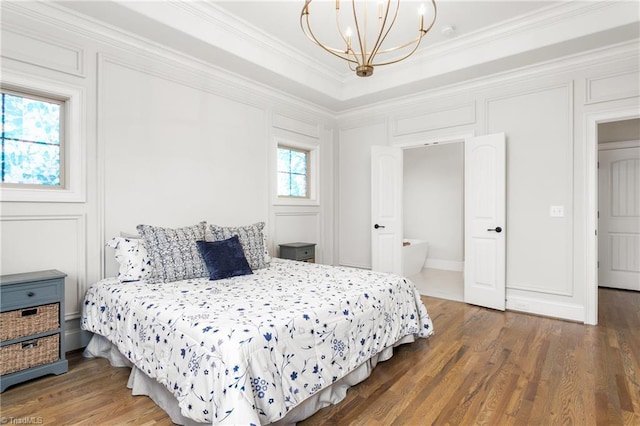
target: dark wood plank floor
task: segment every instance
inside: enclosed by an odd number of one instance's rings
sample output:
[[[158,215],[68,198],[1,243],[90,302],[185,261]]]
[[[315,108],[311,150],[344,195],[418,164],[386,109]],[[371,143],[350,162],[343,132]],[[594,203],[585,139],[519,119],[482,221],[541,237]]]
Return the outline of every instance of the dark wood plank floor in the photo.
[[[393,358],[378,365],[369,379],[351,389],[341,404],[323,409],[300,425],[485,425],[640,425],[640,293],[605,289],[600,289],[600,313],[598,327],[510,312],[503,313],[435,298],[423,298],[433,319],[436,335],[398,348]],[[103,359],[84,360],[78,351],[69,355],[70,369],[68,374],[41,378],[10,388],[2,394],[0,401],[2,421],[7,424],[25,422],[55,425],[73,424],[92,425],[127,424],[137,425],[172,424],[167,416],[146,396],[132,396],[126,385],[129,369],[112,367]]]

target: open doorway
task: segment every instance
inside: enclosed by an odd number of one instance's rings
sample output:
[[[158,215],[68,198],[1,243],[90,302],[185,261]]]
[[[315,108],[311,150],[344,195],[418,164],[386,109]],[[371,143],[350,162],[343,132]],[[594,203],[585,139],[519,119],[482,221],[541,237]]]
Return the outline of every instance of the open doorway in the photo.
[[[447,139],[453,142],[464,138],[464,193],[464,203],[464,302],[499,310],[506,310],[506,235],[503,231],[506,220],[506,140],[504,132],[476,137],[472,135]],[[403,202],[403,151],[418,144],[407,144],[403,146],[371,146],[371,240],[372,270],[380,272],[390,272],[409,277],[415,274],[405,272],[403,261],[406,257],[404,253]],[[418,265],[419,271],[427,263],[424,256]]]
[[[405,148],[403,152],[403,219],[405,246],[402,253],[406,268],[411,271],[409,277],[415,284],[420,294],[458,301],[464,301],[464,143],[463,139],[444,142],[437,142]]]
[[[602,123],[598,127],[598,286],[618,289],[640,291],[640,118]]]
[[[635,106],[602,112],[590,113],[585,116],[586,152],[585,162],[586,180],[586,208],[585,249],[586,282],[585,287],[585,323],[594,325],[598,323],[598,262],[599,258],[598,249],[599,240],[598,207],[598,146],[600,125],[622,121],[640,119],[640,113]]]

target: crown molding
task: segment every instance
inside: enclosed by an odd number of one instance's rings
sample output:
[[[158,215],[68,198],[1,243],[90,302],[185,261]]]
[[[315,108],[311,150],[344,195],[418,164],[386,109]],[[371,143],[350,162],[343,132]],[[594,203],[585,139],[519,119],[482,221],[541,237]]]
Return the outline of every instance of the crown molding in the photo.
[[[297,50],[287,43],[256,27],[250,23],[230,13],[225,9],[213,3],[207,2],[195,2],[187,0],[180,0],[171,4],[177,8],[181,8],[191,13],[195,16],[209,20],[213,24],[222,27],[229,32],[229,36],[235,39],[243,39],[258,46],[261,52],[276,52],[279,59],[285,58],[284,62],[289,64],[293,61],[298,62],[305,68],[313,70],[325,78],[337,80],[341,80],[345,73],[339,72],[328,66],[313,59],[310,55]]]
[[[89,38],[118,49],[155,56],[201,70],[240,88],[254,88],[267,96],[272,94],[316,107],[332,116],[358,107],[410,95],[410,90],[421,92],[499,73],[506,69],[516,69],[621,42],[630,38],[630,25],[638,25],[638,4],[632,1],[561,1],[501,23],[442,43],[424,47],[400,66],[386,68],[384,78],[363,79],[351,73],[340,73],[264,32],[212,2],[177,0],[157,2],[114,0],[99,3],[106,7],[116,8],[131,20],[135,17],[147,20],[142,22],[167,30],[155,37],[148,27],[146,35],[129,22],[129,31],[108,23],[119,24],[115,17],[111,22],[96,12],[89,16],[75,10],[63,2],[2,2],[3,11],[20,13],[36,20]],[[180,42],[189,47],[186,51],[180,48]]]
[[[224,84],[230,91],[245,92],[249,91],[253,96],[263,98],[265,103],[281,103],[305,107],[333,120],[335,112],[319,103],[313,103],[308,100],[221,67],[210,62],[176,50],[154,41],[63,6],[64,2],[60,4],[53,2],[22,2],[4,1],[2,5],[2,22],[3,27],[9,14],[14,14],[29,19],[35,22],[81,36],[111,48],[151,60],[162,62],[174,68],[182,68],[191,72],[203,74]]]
[[[169,2],[140,2],[124,0],[114,0],[121,6],[150,18],[168,27],[213,46],[258,66],[283,76],[290,80],[301,84],[310,85],[325,93],[335,94],[340,92],[340,74],[325,65],[313,60],[307,55],[276,39],[220,7],[208,2],[195,2],[188,0],[176,0]]]
[[[513,19],[440,44],[425,48],[404,61],[404,66],[389,69],[385,79],[369,80],[360,84],[353,84],[353,77],[343,83],[345,87],[341,100],[345,101],[369,95],[377,91],[391,90],[402,85],[436,78],[458,71],[542,49],[552,50],[560,44],[574,40],[639,22],[637,3],[624,1],[601,1],[597,2],[580,1],[576,2],[561,2]],[[599,47],[584,44],[584,52]]]
[[[633,40],[615,45],[576,54],[527,66],[444,86],[431,89],[412,94],[357,107],[342,111],[339,117],[340,122],[369,117],[373,114],[379,114],[386,115],[404,108],[410,109],[420,105],[424,105],[425,99],[447,98],[482,90],[485,91],[511,84],[522,84],[541,77],[573,72],[589,68],[594,69],[599,66],[610,64],[617,61],[629,61],[634,64],[628,68],[637,72],[640,71],[640,40]]]

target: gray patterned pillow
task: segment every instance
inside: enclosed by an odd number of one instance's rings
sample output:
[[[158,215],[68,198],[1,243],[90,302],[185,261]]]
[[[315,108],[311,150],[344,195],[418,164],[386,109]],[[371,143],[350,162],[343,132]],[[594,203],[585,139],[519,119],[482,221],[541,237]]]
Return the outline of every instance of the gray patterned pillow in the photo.
[[[208,273],[205,263],[196,245],[196,241],[205,239],[206,222],[201,222],[197,225],[180,228],[165,228],[147,225],[138,225],[137,229],[146,246],[148,253],[152,260],[154,267],[146,282],[152,283],[169,282],[193,278],[208,277]]]
[[[252,270],[264,268],[269,265],[269,260],[268,253],[266,249],[265,238],[263,232],[265,222],[259,222],[252,225],[240,227],[223,227],[215,225],[209,225],[208,229],[211,233],[207,233],[207,241],[221,241],[232,237],[236,235],[238,236],[248,262]]]

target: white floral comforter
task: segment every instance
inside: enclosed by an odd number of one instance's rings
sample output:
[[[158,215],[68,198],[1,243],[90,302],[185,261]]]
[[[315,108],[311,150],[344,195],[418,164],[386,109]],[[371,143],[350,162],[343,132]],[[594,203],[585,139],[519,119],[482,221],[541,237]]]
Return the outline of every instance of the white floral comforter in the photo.
[[[85,298],[81,323],[83,329],[105,336],[138,368],[161,383],[175,395],[183,415],[200,422],[257,424],[276,421],[305,399],[341,378],[375,354],[407,335],[426,337],[432,334],[432,323],[413,283],[398,276],[362,270],[274,259],[269,268],[258,270],[252,275],[211,282],[205,278],[165,283],[121,283],[115,278],[104,279],[90,287]]]

